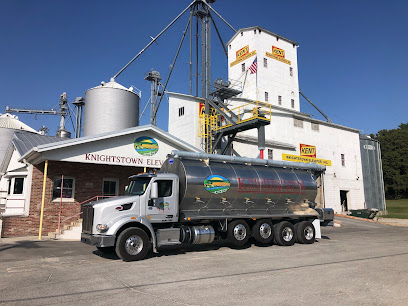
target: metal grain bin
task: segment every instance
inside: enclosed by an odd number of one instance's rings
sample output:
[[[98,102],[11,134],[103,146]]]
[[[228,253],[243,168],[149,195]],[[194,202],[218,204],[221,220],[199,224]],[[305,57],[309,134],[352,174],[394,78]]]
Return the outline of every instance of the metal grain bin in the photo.
[[[89,89],[85,94],[85,102],[84,121],[83,136],[89,136],[133,127],[138,126],[139,122],[139,105],[140,95],[131,88],[129,89],[112,80],[108,83],[102,83],[102,85]]]

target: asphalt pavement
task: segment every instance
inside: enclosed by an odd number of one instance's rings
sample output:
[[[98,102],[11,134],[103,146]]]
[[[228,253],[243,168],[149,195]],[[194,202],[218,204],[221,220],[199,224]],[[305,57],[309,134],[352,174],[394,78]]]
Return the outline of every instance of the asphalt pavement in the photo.
[[[159,254],[151,254],[144,261],[126,263],[122,261],[114,254],[104,255],[92,247],[75,241],[2,240],[0,244],[0,303],[15,305],[157,305],[264,305],[408,305],[408,228],[349,219],[339,217],[343,227],[322,228],[322,239],[311,245],[296,244],[289,247],[272,246],[264,247],[252,243],[241,249],[233,249],[225,242],[218,242],[214,244],[163,248]]]

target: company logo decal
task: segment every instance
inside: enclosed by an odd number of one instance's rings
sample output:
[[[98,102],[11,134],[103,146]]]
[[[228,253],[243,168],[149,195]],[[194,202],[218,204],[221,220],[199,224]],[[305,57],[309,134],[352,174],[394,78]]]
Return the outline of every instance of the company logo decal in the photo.
[[[218,175],[209,175],[204,181],[204,186],[207,191],[214,194],[224,193],[224,192],[228,191],[231,185],[229,181],[225,177]]]
[[[237,64],[255,55],[256,55],[256,50],[249,52],[249,45],[246,46],[236,51],[236,60],[230,63],[230,67],[232,67]]]
[[[266,56],[274,59],[280,61],[289,65],[291,65],[291,61],[285,59],[285,52],[284,50],[274,46],[272,46],[272,53],[266,52],[265,54]]]
[[[140,154],[144,156],[150,156],[154,155],[158,152],[159,148],[158,143],[153,138],[145,136],[141,136],[135,140],[134,145],[135,150]]]
[[[159,205],[159,209],[161,210],[165,210],[165,209],[169,210],[169,203],[167,202],[161,202]]]
[[[249,53],[249,45],[245,46],[245,47],[241,49],[236,52],[236,59],[238,59]]]
[[[314,146],[304,144],[300,144],[300,156],[304,156],[316,158],[316,147]]]

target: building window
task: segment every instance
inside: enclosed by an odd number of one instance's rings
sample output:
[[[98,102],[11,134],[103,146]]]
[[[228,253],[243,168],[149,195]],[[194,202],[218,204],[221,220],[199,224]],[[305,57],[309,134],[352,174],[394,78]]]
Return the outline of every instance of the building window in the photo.
[[[259,34],[261,34],[261,30],[259,28]]]
[[[269,160],[273,160],[273,150],[272,149],[268,149],[268,158]]]
[[[243,36],[243,32],[241,32],[241,38]]]
[[[293,69],[294,68],[290,67],[290,76],[293,76]]]
[[[294,99],[291,99],[291,107],[294,108],[295,106],[295,104]]]
[[[229,45],[229,49],[231,49],[231,45]]]
[[[256,34],[256,29],[254,29],[254,34]]]
[[[242,72],[245,72],[245,63],[242,63],[241,68],[242,66]]]
[[[118,179],[106,178],[103,179],[102,194],[104,196],[117,196],[118,194],[118,188],[119,182],[118,184]]]
[[[282,105],[282,96],[279,95],[278,98],[278,104],[281,105]]]
[[[267,68],[267,60],[265,57],[263,60],[264,67]]]
[[[179,117],[184,115],[184,107],[180,107],[179,110]]]
[[[303,120],[294,118],[294,126],[296,127],[303,128]]]
[[[75,183],[75,182],[74,178],[68,178],[64,177],[62,187],[61,186],[62,178],[60,177],[56,177],[58,178],[54,178],[53,187],[53,200],[61,198],[61,190],[62,192],[62,198],[64,199],[74,199]]]
[[[23,194],[24,186],[24,177],[12,177],[14,178],[10,178],[8,183],[8,195],[14,195]]]
[[[341,165],[344,166],[345,166],[345,154],[341,154]]]
[[[268,102],[268,92],[265,92],[265,102]]]
[[[315,123],[311,123],[311,129],[314,131],[319,131],[319,124]]]

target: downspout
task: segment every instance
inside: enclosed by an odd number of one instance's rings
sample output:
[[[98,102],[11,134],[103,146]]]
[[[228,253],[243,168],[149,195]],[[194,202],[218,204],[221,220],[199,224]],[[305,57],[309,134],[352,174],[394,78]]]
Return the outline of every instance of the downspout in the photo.
[[[42,227],[44,210],[45,196],[46,182],[48,166],[48,160],[45,160],[44,170],[43,185],[42,195],[41,210],[40,220],[39,233],[39,238],[37,239],[41,240],[42,238]]]

